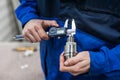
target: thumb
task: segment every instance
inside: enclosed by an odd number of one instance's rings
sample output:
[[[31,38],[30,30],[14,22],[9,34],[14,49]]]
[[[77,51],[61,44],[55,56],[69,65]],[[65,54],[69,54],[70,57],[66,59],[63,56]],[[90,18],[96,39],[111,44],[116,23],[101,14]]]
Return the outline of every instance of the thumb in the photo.
[[[64,54],[63,52],[60,56],[60,68],[59,66],[60,71],[62,71],[64,64]]]
[[[76,55],[76,56],[66,60],[64,63],[65,66],[72,66],[76,64],[80,61],[80,59],[79,55]]]
[[[51,27],[49,26],[59,27],[59,26],[55,20],[43,20],[42,22],[42,26],[44,26],[44,28]]]

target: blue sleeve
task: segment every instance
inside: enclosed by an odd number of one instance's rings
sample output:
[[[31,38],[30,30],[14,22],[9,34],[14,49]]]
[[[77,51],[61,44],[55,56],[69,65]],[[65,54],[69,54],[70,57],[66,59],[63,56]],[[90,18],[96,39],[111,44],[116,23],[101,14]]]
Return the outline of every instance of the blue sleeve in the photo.
[[[18,18],[21,22],[23,27],[25,23],[32,19],[38,19],[39,17],[37,13],[37,1],[35,0],[20,0],[20,4],[21,3],[19,7],[17,8],[15,12],[16,12],[17,19]]]
[[[115,47],[111,49],[110,49],[106,47],[105,46],[101,48],[99,52],[96,52],[90,51],[90,56],[91,60],[90,69],[89,73],[93,75],[101,74],[105,74],[109,72],[118,71],[120,71],[120,44]]]

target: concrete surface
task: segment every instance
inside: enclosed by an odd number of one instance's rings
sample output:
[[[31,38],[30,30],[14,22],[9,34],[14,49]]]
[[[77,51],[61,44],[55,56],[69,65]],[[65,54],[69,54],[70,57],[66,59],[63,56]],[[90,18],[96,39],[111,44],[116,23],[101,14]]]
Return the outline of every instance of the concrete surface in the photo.
[[[39,50],[32,55],[33,56],[25,57],[23,53],[25,52],[17,52],[13,50],[16,47],[21,45],[25,46],[26,45],[33,45],[35,44],[19,43],[0,43],[0,80],[44,80],[44,76],[41,68],[39,56]],[[27,63],[28,67],[24,69],[21,69],[21,65],[22,66],[26,65]],[[37,45],[38,47],[38,44]]]

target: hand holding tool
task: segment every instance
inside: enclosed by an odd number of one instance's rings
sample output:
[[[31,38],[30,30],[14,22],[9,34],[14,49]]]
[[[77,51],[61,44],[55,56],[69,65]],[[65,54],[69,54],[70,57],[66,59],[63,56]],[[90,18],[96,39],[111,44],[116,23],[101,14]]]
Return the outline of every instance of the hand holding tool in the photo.
[[[68,29],[68,18],[65,22],[64,27],[61,28],[51,27],[47,33],[49,37],[60,37],[64,35],[71,34],[69,33],[74,33],[74,30],[72,29]],[[16,40],[20,40],[24,39],[24,36],[22,35],[17,35],[14,37],[12,37]]]

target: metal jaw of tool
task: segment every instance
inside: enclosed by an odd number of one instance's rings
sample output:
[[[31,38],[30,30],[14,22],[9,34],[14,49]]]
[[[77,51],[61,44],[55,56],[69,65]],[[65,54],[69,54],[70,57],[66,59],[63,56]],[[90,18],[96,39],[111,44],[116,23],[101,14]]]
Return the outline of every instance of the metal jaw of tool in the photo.
[[[67,41],[65,46],[64,53],[65,60],[66,60],[77,55],[77,46],[75,41],[74,40],[74,36],[76,32],[76,27],[74,19],[72,21],[72,29],[68,30],[67,31],[68,35],[67,33],[68,36]]]

